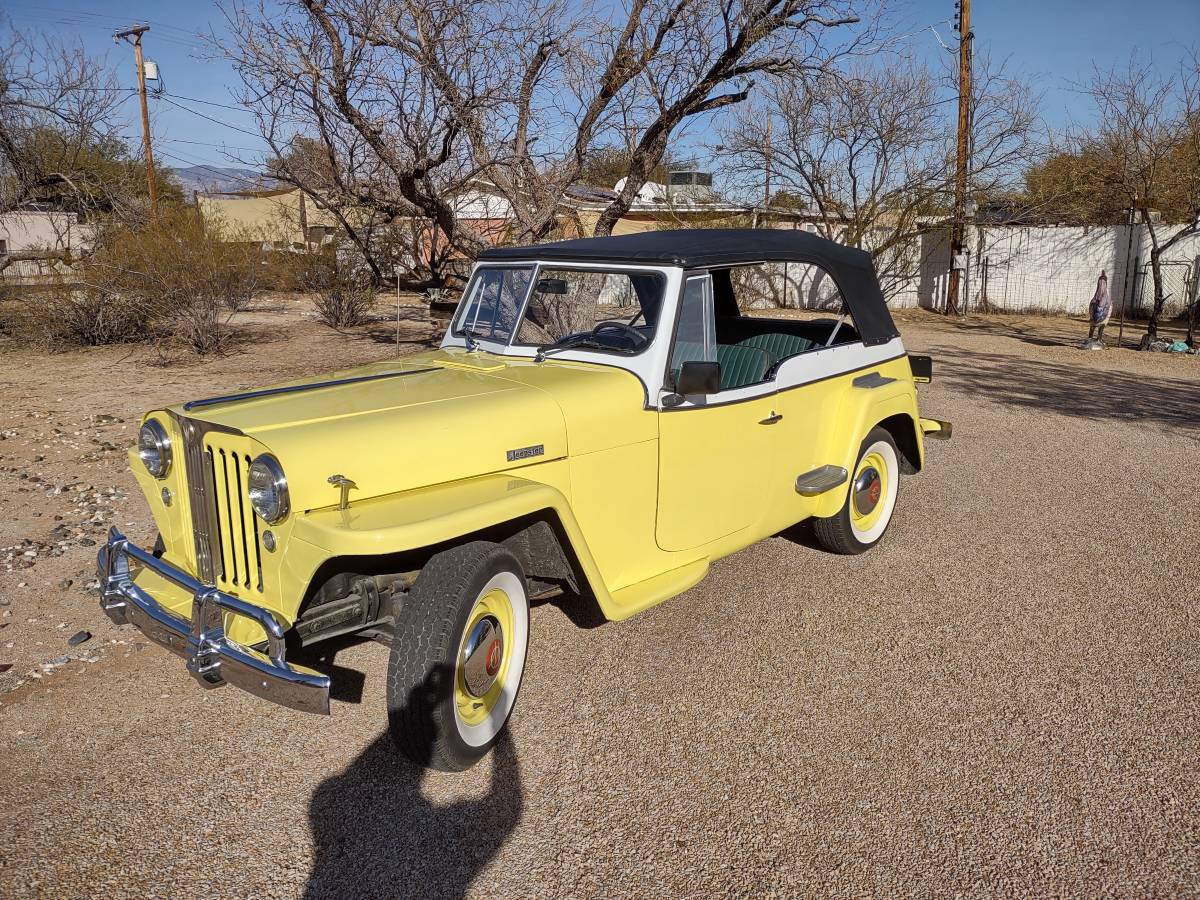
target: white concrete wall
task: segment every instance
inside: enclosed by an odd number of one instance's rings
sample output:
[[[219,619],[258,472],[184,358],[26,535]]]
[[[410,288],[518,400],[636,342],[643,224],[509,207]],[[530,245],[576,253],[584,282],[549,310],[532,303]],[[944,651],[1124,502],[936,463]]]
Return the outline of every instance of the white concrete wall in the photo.
[[[1144,226],[1134,226],[1131,245],[1129,226],[1081,227],[1034,227],[1000,226],[975,228],[969,236],[970,266],[967,281],[968,310],[979,310],[985,291],[987,304],[992,310],[1080,315],[1085,313],[1101,269],[1107,273],[1115,310],[1119,310],[1123,298],[1128,298],[1129,310],[1148,309],[1152,301],[1152,285],[1146,267],[1150,243]],[[922,236],[922,256],[919,271],[894,294],[889,303],[896,308],[920,306],[944,309],[949,252],[943,235]],[[1200,234],[1181,240],[1164,256],[1164,278],[1168,312],[1179,312],[1194,299],[1200,262]],[[1129,264],[1129,283],[1126,279],[1126,260]]]
[[[6,242],[8,252],[13,253],[50,248],[54,250],[77,249],[84,245],[91,235],[90,230],[78,223],[78,217],[73,213],[30,211],[16,211],[0,214],[0,239]]]
[[[76,253],[87,248],[95,238],[92,226],[79,223],[77,214],[45,211],[15,211],[0,214],[0,240],[4,240],[6,253],[16,253],[46,250],[67,250]],[[69,269],[59,261],[39,261],[21,260],[8,265],[0,277],[1,283],[22,283],[28,279],[36,280],[46,275],[65,272]]]

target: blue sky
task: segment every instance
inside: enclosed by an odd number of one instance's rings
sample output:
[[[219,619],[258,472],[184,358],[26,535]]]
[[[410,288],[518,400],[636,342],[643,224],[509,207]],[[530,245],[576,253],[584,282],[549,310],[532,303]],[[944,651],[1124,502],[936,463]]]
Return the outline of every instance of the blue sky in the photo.
[[[152,26],[144,41],[147,57],[159,63],[173,104],[159,98],[151,103],[161,162],[174,166],[201,164],[231,165],[225,152],[251,160],[263,142],[239,129],[254,132],[253,119],[236,105],[230,93],[237,79],[227,63],[207,58],[203,44],[191,35],[213,29],[223,34],[226,23],[216,4],[183,0],[127,0],[119,6],[74,0],[5,0],[3,10],[16,28],[42,30],[82,40],[90,51],[107,55],[117,66],[123,85],[135,85],[132,51],[125,43],[115,47],[110,34],[119,27],[146,21]],[[1034,79],[1043,96],[1043,111],[1053,127],[1090,119],[1089,103],[1072,88],[1089,75],[1094,61],[1103,67],[1124,64],[1134,51],[1167,73],[1176,68],[1187,51],[1187,42],[1200,43],[1200,0],[973,0],[973,18],[979,49]],[[932,58],[945,53],[925,28],[935,22],[943,40],[950,44],[954,0],[892,0],[900,30],[913,33],[914,47]],[[129,114],[129,137],[138,139],[137,104],[133,98],[124,104]]]

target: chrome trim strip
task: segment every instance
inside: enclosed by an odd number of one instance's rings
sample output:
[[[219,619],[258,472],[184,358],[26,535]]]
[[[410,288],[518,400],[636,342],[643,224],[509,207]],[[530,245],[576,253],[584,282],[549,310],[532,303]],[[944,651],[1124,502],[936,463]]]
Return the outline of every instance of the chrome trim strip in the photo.
[[[101,586],[100,608],[118,625],[132,624],[149,639],[186,658],[188,671],[205,687],[217,687],[228,683],[271,701],[301,711],[329,714],[330,677],[287,663],[284,629],[271,612],[210,587],[131,543],[114,527],[97,555],[97,570]],[[193,595],[192,615],[189,621],[162,607],[152,596],[134,583],[130,571],[130,561],[153,571]],[[239,645],[225,636],[225,614],[247,617],[262,627],[267,637],[267,655]]]
[[[211,466],[207,463],[204,441],[205,436],[213,430],[230,431],[201,421],[179,416],[173,416],[183,436],[183,452],[198,576],[203,582],[215,583],[217,563],[221,558],[215,494],[216,487]]]
[[[236,402],[264,397],[358,383],[435,371],[441,367],[432,366],[424,368],[316,382],[307,384],[264,389],[214,397],[186,402],[182,407],[185,411],[223,403]]]

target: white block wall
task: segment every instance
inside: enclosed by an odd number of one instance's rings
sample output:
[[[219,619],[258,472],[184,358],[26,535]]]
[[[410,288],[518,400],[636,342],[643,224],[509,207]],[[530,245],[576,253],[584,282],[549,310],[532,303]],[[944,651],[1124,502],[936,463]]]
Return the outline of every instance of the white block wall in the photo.
[[[1149,241],[1144,225],[1134,226],[1131,245],[1129,226],[1081,227],[1029,227],[1007,226],[976,228],[970,235],[970,267],[967,282],[968,310],[978,310],[984,290],[991,309],[1015,312],[1039,312],[1077,315],[1085,313],[1101,270],[1107,271],[1115,312],[1120,309],[1122,298],[1127,296],[1130,309],[1148,309],[1152,299],[1152,284],[1146,272],[1133,276],[1148,263]],[[889,304],[897,308],[914,306],[944,309],[948,266],[948,246],[944,235],[922,235],[920,270],[893,295]],[[1168,312],[1177,312],[1194,300],[1200,268],[1200,234],[1181,240],[1164,256],[1164,277]],[[1129,282],[1125,282],[1127,259],[1130,267]]]

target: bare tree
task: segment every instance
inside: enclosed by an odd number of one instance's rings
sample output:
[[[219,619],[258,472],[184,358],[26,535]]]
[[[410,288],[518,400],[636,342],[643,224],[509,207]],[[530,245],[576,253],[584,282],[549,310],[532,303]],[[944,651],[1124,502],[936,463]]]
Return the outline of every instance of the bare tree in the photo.
[[[1181,239],[1200,232],[1200,57],[1194,55],[1175,77],[1164,77],[1132,58],[1124,70],[1097,71],[1089,87],[1100,117],[1096,129],[1078,136],[1079,152],[1092,162],[1091,170],[1107,189],[1119,192],[1136,212],[1149,237],[1154,299],[1147,330],[1150,337],[1155,337],[1165,301],[1162,265],[1163,255]],[[1161,213],[1163,221],[1156,221],[1154,211]]]
[[[88,56],[82,46],[11,29],[0,38],[0,213],[37,205],[57,213],[48,218],[53,227],[67,228],[75,216],[123,217],[142,208],[147,192],[144,170],[119,135],[121,102],[131,95],[118,86],[113,70],[101,60]],[[59,235],[61,247],[34,248],[0,258],[0,272],[19,261],[71,261],[69,246],[77,253],[80,248]],[[160,187],[168,199],[181,196],[177,184],[164,178]]]
[[[762,100],[721,130],[722,146],[734,172],[756,179],[769,169],[776,192],[771,202],[813,214],[818,231],[827,238],[872,250],[886,297],[913,275],[918,259],[916,236],[945,227],[953,188],[953,151],[955,132],[951,86],[928,67],[900,57],[890,56],[801,80],[788,76],[775,78]],[[975,79],[970,186],[975,194],[988,197],[1018,175],[1036,145],[1037,123],[1036,100],[1026,85],[983,60]]]
[[[626,0],[616,8],[569,7],[563,0],[382,0],[294,0],[283,9],[237,7],[230,12],[234,42],[222,48],[243,78],[243,102],[258,114],[260,128],[276,154],[275,173],[331,210],[379,276],[383,268],[363,231],[412,219],[430,223],[423,244],[410,254],[412,282],[440,284],[453,257],[473,254],[496,237],[527,242],[546,238],[570,218],[563,194],[580,181],[594,151],[607,145],[626,148],[628,162],[623,189],[600,215],[594,233],[608,234],[662,161],[671,137],[686,121],[745,101],[755,77],[786,72],[814,72],[871,40],[874,20],[854,30],[843,27],[859,21],[853,0]],[[474,188],[503,198],[511,228],[499,236],[486,216],[472,224],[455,206]]]
[[[82,210],[111,205],[127,192],[118,172],[104,170],[103,162],[111,162],[124,147],[118,136],[117,109],[124,98],[109,67],[86,54],[81,45],[68,45],[16,30],[7,31],[0,46],[0,210],[11,210],[32,202],[52,201]]]

